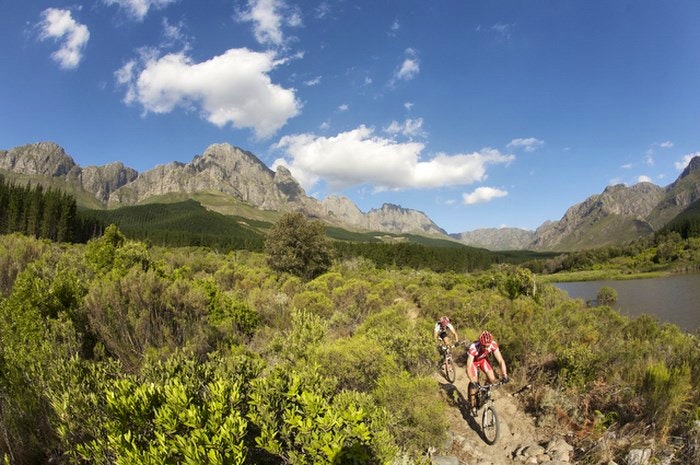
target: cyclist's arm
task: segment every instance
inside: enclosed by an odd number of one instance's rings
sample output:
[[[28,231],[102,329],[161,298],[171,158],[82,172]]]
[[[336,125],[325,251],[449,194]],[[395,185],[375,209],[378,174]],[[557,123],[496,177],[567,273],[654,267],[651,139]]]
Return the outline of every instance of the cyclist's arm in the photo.
[[[459,342],[459,337],[454,327],[451,327],[450,329],[454,337],[454,341],[455,343]]]
[[[474,356],[470,354],[469,353],[467,360],[466,372],[468,376],[470,381],[476,383],[478,382],[478,378],[475,378],[473,374],[474,370]]]
[[[504,378],[508,378],[507,370],[505,361],[501,354],[500,349],[496,349],[493,353],[495,357],[499,363],[501,371],[502,377]]]

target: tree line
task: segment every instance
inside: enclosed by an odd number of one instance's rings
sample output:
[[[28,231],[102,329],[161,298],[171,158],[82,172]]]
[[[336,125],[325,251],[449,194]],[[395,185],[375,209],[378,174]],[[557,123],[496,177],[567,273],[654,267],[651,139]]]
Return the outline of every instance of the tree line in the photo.
[[[94,219],[86,218],[79,213],[74,197],[64,192],[50,188],[46,189],[40,184],[31,187],[31,184],[19,185],[6,181],[4,176],[0,175],[0,234],[20,233],[25,235],[57,242],[87,242],[90,238],[100,235],[103,229],[102,223]]]

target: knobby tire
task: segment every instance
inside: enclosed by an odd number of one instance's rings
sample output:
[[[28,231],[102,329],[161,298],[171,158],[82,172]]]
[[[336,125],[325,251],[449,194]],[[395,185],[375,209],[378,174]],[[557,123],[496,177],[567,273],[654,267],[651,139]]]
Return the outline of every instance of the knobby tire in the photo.
[[[448,382],[453,383],[455,382],[456,374],[455,368],[453,362],[451,358],[446,358],[444,363],[444,367],[445,377],[446,378]]]
[[[486,405],[482,415],[482,432],[484,441],[489,445],[493,445],[497,441],[499,434],[499,427],[498,418],[495,409],[490,405]]]

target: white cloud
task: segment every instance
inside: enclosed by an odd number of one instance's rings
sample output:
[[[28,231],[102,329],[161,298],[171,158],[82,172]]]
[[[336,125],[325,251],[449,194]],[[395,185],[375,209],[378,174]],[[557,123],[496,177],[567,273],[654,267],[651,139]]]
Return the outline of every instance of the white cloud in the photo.
[[[390,134],[401,134],[410,137],[425,137],[426,134],[422,127],[423,125],[423,118],[419,118],[415,119],[407,119],[402,123],[393,120],[391,123],[384,131]]]
[[[349,105],[344,103],[344,104],[339,105],[338,108],[339,111],[344,112],[348,110],[349,109]]]
[[[289,8],[283,0],[248,0],[248,9],[238,15],[239,20],[253,23],[255,38],[262,45],[272,45],[278,47],[284,45],[284,35],[282,29],[284,24],[294,27],[298,27],[302,25],[302,19],[301,14],[297,11],[293,11],[289,12],[287,17],[283,16]]]
[[[187,49],[189,48],[189,42],[183,30],[183,23],[175,24],[177,25],[170,24],[167,18],[163,18],[162,22],[164,41],[163,46],[169,47],[173,46],[177,44],[183,44],[184,48]]]
[[[621,168],[626,169],[630,169],[634,166],[630,163],[626,164],[625,164],[621,166]]]
[[[674,145],[672,141],[666,141],[661,143],[658,145],[662,148],[672,148]]]
[[[374,136],[373,130],[362,125],[356,129],[330,137],[321,137],[310,134],[285,136],[277,143],[277,148],[285,150],[286,156],[275,161],[273,167],[285,165],[308,192],[322,178],[333,190],[360,185],[372,185],[375,190],[421,188],[434,188],[469,184],[485,179],[487,164],[506,164],[513,160],[513,156],[504,155],[494,149],[487,148],[475,153],[451,155],[440,153],[425,162],[419,159],[425,145],[417,142],[399,143],[393,140]]]
[[[696,153],[692,153],[684,155],[682,159],[674,164],[677,170],[680,171],[684,170],[688,165],[690,163],[691,159],[697,156],[700,156],[700,152],[694,152]]]
[[[532,152],[544,145],[544,141],[531,137],[529,138],[519,138],[515,139],[508,143],[506,147],[510,149],[515,148],[523,148],[527,152]]]
[[[409,111],[411,110],[414,105],[414,103],[412,102],[405,102],[404,104],[404,108]]]
[[[318,76],[314,78],[306,81],[303,83],[307,86],[311,87],[320,84],[322,77],[320,76]]]
[[[501,38],[505,40],[509,40],[512,34],[511,32],[514,26],[513,24],[509,24],[497,23],[491,27],[491,30],[497,33]]]
[[[126,87],[125,103],[140,103],[146,112],[169,113],[178,107],[190,110],[197,110],[207,121],[220,127],[230,124],[236,128],[252,128],[259,139],[271,136],[290,119],[299,113],[302,104],[296,100],[294,91],[272,83],[268,73],[282,62],[275,60],[275,52],[258,53],[245,49],[230,49],[223,54],[197,64],[183,53],[173,53],[160,57],[151,55],[142,57],[140,62],[132,60],[115,73],[117,83]]]
[[[396,36],[397,33],[400,28],[400,24],[398,20],[399,19],[395,19],[391,25],[390,27],[389,36]]]
[[[419,63],[416,59],[410,58],[404,59],[404,61],[399,70],[397,71],[396,76],[399,79],[406,80],[410,80],[417,76],[420,71],[420,67]]]
[[[40,40],[53,39],[60,42],[60,48],[51,55],[52,59],[63,69],[76,69],[83,57],[83,51],[90,37],[90,32],[86,26],[77,22],[72,18],[71,11],[53,8],[48,8],[41,13],[43,19],[38,26],[40,30],[39,36]]]
[[[179,0],[102,0],[107,6],[116,5],[125,10],[134,20],[142,21],[148,13],[151,8],[156,9],[161,9]]]
[[[649,177],[644,175],[640,175],[637,179],[637,183],[646,182],[652,183],[652,179]]]
[[[496,198],[508,196],[508,192],[500,189],[489,187],[479,187],[472,192],[463,194],[463,203],[468,205],[480,203],[485,203],[490,201]]]

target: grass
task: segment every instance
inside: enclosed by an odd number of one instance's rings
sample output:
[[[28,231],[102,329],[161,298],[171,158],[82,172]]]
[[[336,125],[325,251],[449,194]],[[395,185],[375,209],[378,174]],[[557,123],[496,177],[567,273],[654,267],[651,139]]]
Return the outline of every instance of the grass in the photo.
[[[665,277],[673,274],[668,271],[655,271],[632,273],[624,273],[618,269],[605,269],[603,270],[587,270],[571,272],[564,272],[548,275],[538,275],[538,281],[545,283],[592,281],[603,280],[624,280],[643,279]]]

